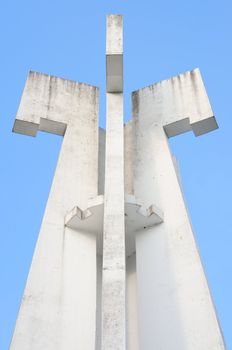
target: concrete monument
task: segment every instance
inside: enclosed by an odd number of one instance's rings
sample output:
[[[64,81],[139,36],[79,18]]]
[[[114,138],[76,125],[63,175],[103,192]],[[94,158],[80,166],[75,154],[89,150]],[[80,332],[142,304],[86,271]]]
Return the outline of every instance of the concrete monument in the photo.
[[[107,106],[106,131],[98,127],[98,87],[33,72],[29,74],[14,125],[15,132],[36,136],[37,131],[45,131],[64,136],[62,147],[17,321],[10,350],[152,350],[156,349],[173,350],[221,350],[225,348],[183,198],[177,170],[168,146],[168,138],[191,130],[197,136],[218,128],[198,69],[180,75],[147,87],[132,93],[133,117],[127,124],[123,125],[123,34],[122,15],[108,15],[107,20],[106,69]]]

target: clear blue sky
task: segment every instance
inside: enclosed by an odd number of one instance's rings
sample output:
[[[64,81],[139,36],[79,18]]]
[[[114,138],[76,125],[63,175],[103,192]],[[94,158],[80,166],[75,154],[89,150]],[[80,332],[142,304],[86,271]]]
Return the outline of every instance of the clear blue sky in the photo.
[[[231,67],[232,57],[232,5],[231,1],[197,0],[149,0],[100,0],[48,0],[35,1],[31,0],[9,0],[1,3],[0,20],[1,69],[0,112],[0,213],[1,219],[0,270],[0,350],[8,349],[33,252],[50,187],[62,139],[58,136],[42,133],[33,138],[11,133],[12,126],[27,75],[29,69],[99,86],[101,90],[100,120],[103,127],[105,122],[105,15],[111,13],[119,13],[124,15],[125,81],[126,96],[125,121],[130,118],[130,92],[137,89],[196,67],[200,67],[220,129],[197,139],[190,133],[170,139],[172,150],[179,160],[185,193],[202,259],[217,310],[228,349],[232,349],[232,252],[232,230],[231,226],[232,208],[232,140],[231,91],[232,71]]]

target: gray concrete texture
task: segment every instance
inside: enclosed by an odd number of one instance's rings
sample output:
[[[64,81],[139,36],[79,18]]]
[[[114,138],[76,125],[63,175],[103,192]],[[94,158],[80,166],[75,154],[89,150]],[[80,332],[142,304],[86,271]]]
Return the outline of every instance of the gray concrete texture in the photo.
[[[123,36],[122,15],[110,15],[107,19],[107,33],[106,56],[107,112],[106,131],[98,127],[98,88],[84,84],[33,72],[29,74],[17,114],[13,131],[36,137],[37,131],[45,131],[65,136],[59,158],[22,301],[10,350],[126,350],[152,350],[156,349],[175,350],[221,350],[225,348],[182,194],[179,174],[168,145],[168,138],[192,130],[197,137],[218,127],[206,93],[199,69],[194,70],[144,88],[132,93],[133,117],[127,124],[123,125]]]

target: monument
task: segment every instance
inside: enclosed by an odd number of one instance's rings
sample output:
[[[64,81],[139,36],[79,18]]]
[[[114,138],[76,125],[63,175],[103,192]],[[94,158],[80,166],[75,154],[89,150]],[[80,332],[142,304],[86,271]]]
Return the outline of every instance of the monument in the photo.
[[[29,73],[14,125],[14,131],[35,137],[38,130],[65,136],[63,142],[57,166],[19,313],[10,350],[152,350],[156,349],[173,350],[220,350],[225,348],[182,194],[177,167],[168,146],[168,138],[191,130],[197,136],[218,128],[198,69],[193,70],[134,92],[132,94],[133,116],[127,124],[123,123],[123,34],[122,15],[108,15],[107,20],[106,63],[106,100],[107,104],[106,131],[98,127],[98,88],[89,85],[34,72]]]

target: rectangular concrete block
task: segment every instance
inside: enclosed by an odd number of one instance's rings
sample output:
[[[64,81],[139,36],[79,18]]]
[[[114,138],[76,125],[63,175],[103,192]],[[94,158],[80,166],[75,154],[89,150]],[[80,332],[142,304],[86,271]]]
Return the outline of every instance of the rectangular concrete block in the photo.
[[[118,15],[108,15],[107,18],[107,29],[106,52],[106,86],[107,92],[123,92],[123,25],[122,16]]]
[[[14,132],[22,133],[31,136],[35,136],[38,130],[49,132],[60,135],[64,135],[68,123],[77,118],[80,113],[82,106],[86,105],[86,109],[91,103],[94,107],[96,104],[96,100],[98,97],[98,88],[89,85],[44,74],[35,72],[29,72],[29,73],[20,103],[17,113],[13,129]]]
[[[150,86],[144,88],[133,93],[133,106],[134,114],[138,113],[138,110],[146,116],[145,122],[149,120],[151,123],[162,124],[168,137],[171,137],[192,130],[196,136],[212,131],[218,127],[203,83],[199,69],[195,69],[166,80],[162,81]]]

